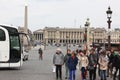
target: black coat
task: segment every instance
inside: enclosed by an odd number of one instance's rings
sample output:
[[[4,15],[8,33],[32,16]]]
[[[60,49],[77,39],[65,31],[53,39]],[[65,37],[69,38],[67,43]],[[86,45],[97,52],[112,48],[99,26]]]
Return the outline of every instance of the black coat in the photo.
[[[91,54],[88,56],[89,64],[88,65],[89,69],[95,69],[93,68],[98,66],[96,66],[97,64],[97,54]]]
[[[120,68],[120,55],[115,55],[113,62],[113,67]]]
[[[107,55],[109,59],[109,63],[107,64],[113,64],[114,56],[113,52],[110,56],[108,55]]]

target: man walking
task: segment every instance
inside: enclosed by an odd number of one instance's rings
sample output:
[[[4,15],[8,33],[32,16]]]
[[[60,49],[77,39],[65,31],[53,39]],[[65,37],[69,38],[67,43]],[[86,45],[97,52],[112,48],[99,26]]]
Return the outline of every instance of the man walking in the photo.
[[[88,67],[89,65],[89,74],[90,80],[96,80],[96,75],[97,63],[97,54],[95,53],[95,49],[91,49],[90,51],[90,55],[88,57],[89,63]]]
[[[113,78],[113,80],[116,80],[116,75],[119,70],[118,79],[119,80],[120,80],[120,50],[118,50],[118,55],[115,55],[113,62],[113,67],[115,67],[115,72]]]
[[[40,47],[38,51],[39,53],[39,61],[41,59],[42,61],[43,57],[43,52],[41,48]]]

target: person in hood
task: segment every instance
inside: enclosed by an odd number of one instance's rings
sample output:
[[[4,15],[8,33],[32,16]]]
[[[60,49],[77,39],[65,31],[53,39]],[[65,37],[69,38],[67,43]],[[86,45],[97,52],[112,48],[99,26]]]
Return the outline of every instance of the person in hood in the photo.
[[[107,77],[106,73],[108,66],[108,64],[109,60],[107,54],[106,56],[106,51],[102,51],[100,56],[99,59],[98,63],[100,64],[100,72],[101,80],[107,80],[107,78],[105,77]]]
[[[62,53],[60,48],[59,47],[56,51],[56,52],[53,57],[53,63],[56,67],[56,80],[58,80],[59,77],[60,79],[61,80],[62,80],[62,66],[64,63],[64,57],[63,53]]]

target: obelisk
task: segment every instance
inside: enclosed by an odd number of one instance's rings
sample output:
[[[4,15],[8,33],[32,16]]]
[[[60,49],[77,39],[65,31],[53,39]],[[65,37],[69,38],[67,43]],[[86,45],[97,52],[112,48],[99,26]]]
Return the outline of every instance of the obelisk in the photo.
[[[24,20],[24,33],[28,34],[28,11],[27,0],[25,0],[25,7]],[[23,43],[24,41],[24,46],[27,46],[28,44],[27,38],[25,37],[24,36],[24,40]]]

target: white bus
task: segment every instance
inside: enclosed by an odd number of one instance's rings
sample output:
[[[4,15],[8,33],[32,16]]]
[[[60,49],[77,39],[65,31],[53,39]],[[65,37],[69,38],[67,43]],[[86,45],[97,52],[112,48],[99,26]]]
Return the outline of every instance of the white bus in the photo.
[[[23,62],[22,55],[23,52],[22,49],[21,40],[20,42],[21,38],[20,40],[20,35],[17,29],[12,27],[0,25],[0,68],[5,68],[6,66],[6,68],[11,67],[15,68],[14,67],[18,68],[22,66]]]

